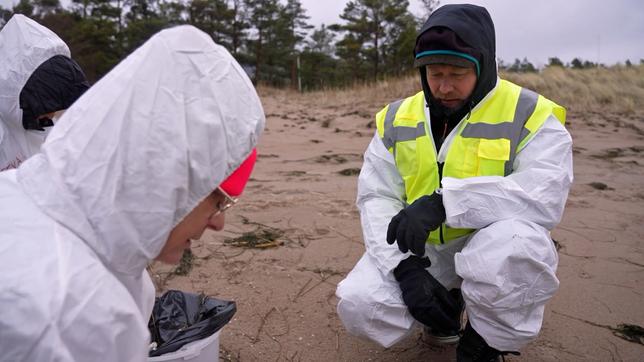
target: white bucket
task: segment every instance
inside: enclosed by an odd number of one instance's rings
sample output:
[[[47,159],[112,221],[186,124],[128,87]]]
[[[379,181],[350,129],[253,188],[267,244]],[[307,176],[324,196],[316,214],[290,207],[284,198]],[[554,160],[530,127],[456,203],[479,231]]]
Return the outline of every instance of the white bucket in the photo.
[[[198,362],[219,362],[219,338],[220,330],[209,337],[186,344],[176,351],[153,357],[148,357],[148,362],[179,362],[183,361]]]

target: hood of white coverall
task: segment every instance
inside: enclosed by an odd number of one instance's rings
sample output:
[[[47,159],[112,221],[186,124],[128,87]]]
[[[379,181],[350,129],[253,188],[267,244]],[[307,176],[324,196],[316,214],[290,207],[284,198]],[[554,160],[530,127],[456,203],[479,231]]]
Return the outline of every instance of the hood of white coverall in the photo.
[[[22,121],[22,111],[19,105],[19,99],[20,93],[32,73],[44,62],[54,56],[59,55],[71,57],[69,47],[54,32],[21,14],[16,14],[7,22],[0,32],[0,54],[2,54],[0,61],[0,117],[7,126],[23,130]]]
[[[181,26],[160,32],[129,56],[97,83],[66,111],[51,132],[40,153],[23,163],[17,171],[17,178],[23,189],[45,213],[75,233],[91,247],[105,265],[123,280],[140,276],[147,264],[158,255],[172,229],[242,163],[256,144],[265,122],[262,106],[253,86],[240,66],[224,48],[215,44],[208,35],[191,26]]]

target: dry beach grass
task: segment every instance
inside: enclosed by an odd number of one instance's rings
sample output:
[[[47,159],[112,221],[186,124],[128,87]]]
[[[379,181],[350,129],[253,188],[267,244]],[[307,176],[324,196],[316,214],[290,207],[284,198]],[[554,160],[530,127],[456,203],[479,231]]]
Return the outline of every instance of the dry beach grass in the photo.
[[[237,302],[238,313],[222,331],[220,360],[228,361],[453,361],[455,348],[424,346],[417,334],[389,350],[347,334],[335,314],[335,286],[350,270],[364,251],[355,201],[357,174],[362,162],[362,154],[374,132],[373,115],[388,102],[416,92],[419,88],[415,76],[346,90],[328,90],[304,94],[268,88],[259,88],[267,117],[267,127],[259,145],[260,158],[241,202],[227,213],[226,231],[206,234],[193,248],[192,258],[178,270],[156,264],[151,267],[159,290],[176,289],[198,292]],[[562,223],[552,233],[560,246],[559,291],[547,308],[541,336],[524,350],[521,361],[641,361],[644,351],[641,339],[628,340],[619,337],[619,324],[644,325],[644,249],[644,182],[644,110],[644,66],[605,69],[575,70],[550,68],[539,74],[507,75],[511,80],[534,89],[569,108],[568,128],[574,138],[575,180]]]

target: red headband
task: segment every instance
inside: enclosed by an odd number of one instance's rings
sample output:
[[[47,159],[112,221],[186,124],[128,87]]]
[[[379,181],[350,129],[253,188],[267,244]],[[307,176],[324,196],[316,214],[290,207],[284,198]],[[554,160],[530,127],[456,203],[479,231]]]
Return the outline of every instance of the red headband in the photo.
[[[245,161],[226,179],[219,186],[227,193],[231,196],[236,197],[241,195],[253,169],[257,156],[257,152],[254,148]]]

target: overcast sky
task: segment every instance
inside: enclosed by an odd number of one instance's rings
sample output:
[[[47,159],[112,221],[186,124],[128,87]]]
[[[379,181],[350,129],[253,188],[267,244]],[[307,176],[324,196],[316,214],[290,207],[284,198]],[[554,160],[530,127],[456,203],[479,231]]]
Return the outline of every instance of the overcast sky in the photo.
[[[523,59],[525,57],[537,65],[546,64],[549,57],[558,57],[565,62],[569,62],[575,57],[606,64],[622,63],[628,58],[634,63],[639,63],[640,59],[644,59],[644,0],[471,0],[472,3],[484,6],[488,9],[495,24],[497,37],[497,56],[507,63],[513,62],[515,58]],[[347,0],[301,0],[313,25],[336,23],[340,21],[339,16],[346,4]],[[421,15],[420,0],[410,0],[410,10],[417,15]],[[0,0],[0,4],[7,9],[19,0]],[[440,4],[462,3],[462,1],[441,0]]]
[[[576,57],[606,64],[622,63],[628,58],[634,63],[639,63],[640,59],[644,59],[644,1],[640,0],[471,0],[470,3],[485,6],[490,13],[495,24],[497,40],[497,56],[507,63],[513,62],[515,58],[527,58],[534,63],[539,64],[547,63],[548,58],[556,56],[567,63]],[[302,4],[306,8],[312,24],[340,22],[339,16],[347,2],[343,0],[301,0]],[[410,10],[417,15],[421,14],[420,1],[410,0]],[[441,5],[464,2],[462,1],[440,0]]]

